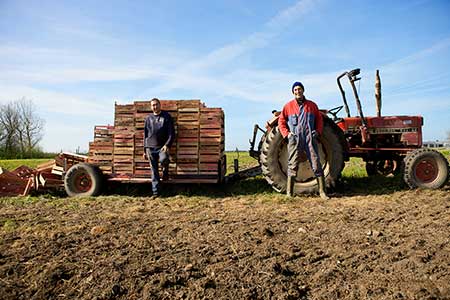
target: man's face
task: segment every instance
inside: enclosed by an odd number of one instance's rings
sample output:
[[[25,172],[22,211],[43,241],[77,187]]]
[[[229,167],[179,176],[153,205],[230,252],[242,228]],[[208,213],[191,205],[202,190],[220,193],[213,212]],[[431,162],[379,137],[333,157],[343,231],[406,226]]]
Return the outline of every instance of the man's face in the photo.
[[[294,93],[295,99],[299,100],[302,99],[303,99],[303,89],[299,86],[295,86],[293,90],[293,95]]]
[[[157,101],[152,101],[151,104],[151,106],[153,113],[157,115],[158,114],[161,112],[161,106],[159,102]]]

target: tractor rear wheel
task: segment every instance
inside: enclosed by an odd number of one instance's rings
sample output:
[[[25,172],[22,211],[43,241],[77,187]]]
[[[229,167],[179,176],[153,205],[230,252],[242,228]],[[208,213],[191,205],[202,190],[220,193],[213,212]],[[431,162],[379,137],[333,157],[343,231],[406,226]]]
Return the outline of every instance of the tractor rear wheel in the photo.
[[[447,161],[441,153],[431,149],[421,148],[413,151],[408,154],[405,159],[404,180],[405,182],[411,189],[416,188],[437,189],[442,187],[447,183],[449,174],[449,166]]]
[[[267,132],[262,145],[260,158],[262,173],[269,184],[278,192],[285,192],[287,181],[287,168],[288,158],[287,143],[279,130],[277,125]],[[342,139],[339,136],[339,130],[331,120],[325,119],[323,131],[319,148],[320,159],[326,181],[327,187],[334,187],[339,178],[344,167],[344,160]],[[309,193],[316,192],[318,188],[317,183],[306,154],[301,156],[297,175],[294,186],[294,194]]]
[[[100,194],[102,186],[102,174],[98,167],[89,164],[83,163],[79,163],[71,167],[66,174],[64,180],[64,186],[67,194],[72,197],[81,196],[96,196]]]

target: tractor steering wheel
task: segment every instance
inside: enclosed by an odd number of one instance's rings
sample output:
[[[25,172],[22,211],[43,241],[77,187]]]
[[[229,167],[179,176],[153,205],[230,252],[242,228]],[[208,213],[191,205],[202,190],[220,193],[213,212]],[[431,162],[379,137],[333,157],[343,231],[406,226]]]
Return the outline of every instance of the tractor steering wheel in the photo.
[[[329,114],[333,116],[333,121],[335,121],[335,122],[341,119],[341,118],[336,117],[338,116],[336,115],[342,110],[343,106],[340,106],[333,108],[327,111],[327,114]]]

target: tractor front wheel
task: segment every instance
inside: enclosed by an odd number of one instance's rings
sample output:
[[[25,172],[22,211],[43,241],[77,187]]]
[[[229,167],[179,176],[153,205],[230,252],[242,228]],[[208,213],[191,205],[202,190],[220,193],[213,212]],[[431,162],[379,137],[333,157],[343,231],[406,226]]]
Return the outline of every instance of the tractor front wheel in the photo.
[[[64,180],[64,186],[67,194],[72,197],[81,196],[96,196],[101,193],[102,178],[102,174],[100,170],[95,166],[89,164],[83,163],[79,163],[71,167],[66,174]]]
[[[441,153],[431,149],[421,148],[413,151],[408,154],[405,159],[404,181],[411,189],[415,188],[438,189],[444,186],[447,182],[449,174],[449,166],[447,161]]]

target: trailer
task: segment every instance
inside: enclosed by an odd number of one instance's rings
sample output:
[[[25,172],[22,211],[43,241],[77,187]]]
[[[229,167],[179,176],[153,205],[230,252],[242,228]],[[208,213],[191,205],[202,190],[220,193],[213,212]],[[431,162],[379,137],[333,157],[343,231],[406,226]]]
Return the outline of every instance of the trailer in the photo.
[[[151,169],[149,161],[143,158],[144,148],[144,121],[148,114],[152,113],[150,101],[136,101],[131,104],[115,104],[114,125],[95,126],[93,141],[89,143],[89,151],[86,161],[73,166],[64,171],[64,184],[66,192],[71,196],[94,196],[100,193],[105,182],[140,183],[152,182]],[[175,134],[175,139],[170,151],[169,178],[163,182],[169,184],[186,183],[221,183],[225,180],[226,168],[224,118],[224,111],[220,108],[209,108],[199,100],[161,100],[161,109],[167,111],[174,120]]]

